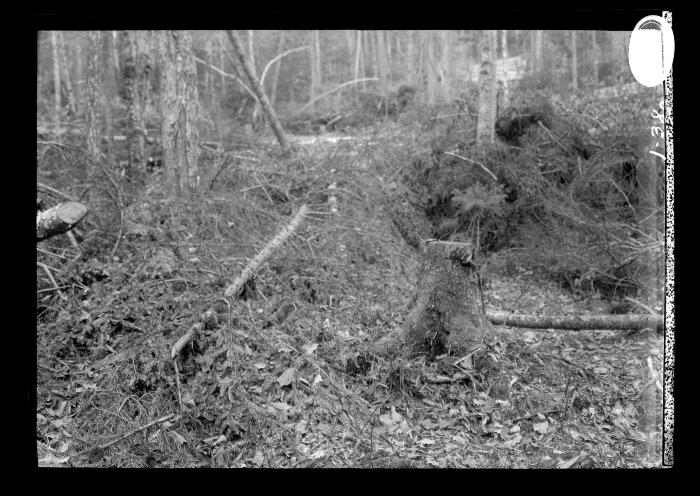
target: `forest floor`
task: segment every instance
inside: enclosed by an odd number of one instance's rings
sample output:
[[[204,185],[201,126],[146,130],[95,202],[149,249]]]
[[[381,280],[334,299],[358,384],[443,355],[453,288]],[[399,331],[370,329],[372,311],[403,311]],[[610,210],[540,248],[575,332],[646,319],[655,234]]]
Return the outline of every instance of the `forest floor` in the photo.
[[[128,208],[121,242],[112,258],[113,238],[93,236],[76,262],[74,248],[62,237],[41,244],[37,259],[51,268],[62,291],[59,295],[38,266],[37,373],[37,456],[42,466],[161,467],[414,467],[510,468],[644,467],[661,465],[661,397],[653,373],[662,370],[663,339],[654,332],[533,330],[505,328],[488,346],[495,365],[491,371],[473,369],[469,356],[381,356],[371,353],[371,343],[388,333],[400,332],[416,280],[419,255],[399,226],[414,221],[414,231],[426,236],[426,219],[411,219],[410,196],[399,180],[403,166],[422,151],[419,138],[390,126],[347,139],[297,139],[297,156],[281,165],[265,143],[237,152],[242,157],[204,198],[171,201],[151,192]],[[595,296],[577,297],[530,268],[508,266],[505,253],[490,257],[484,296],[487,309],[533,314],[604,313],[607,304]],[[285,225],[303,202],[311,211],[298,230],[261,269],[240,299],[225,300],[222,292],[252,257]],[[173,364],[170,347],[210,308],[215,316]],[[330,182],[337,182],[339,216],[332,215],[327,204]]]

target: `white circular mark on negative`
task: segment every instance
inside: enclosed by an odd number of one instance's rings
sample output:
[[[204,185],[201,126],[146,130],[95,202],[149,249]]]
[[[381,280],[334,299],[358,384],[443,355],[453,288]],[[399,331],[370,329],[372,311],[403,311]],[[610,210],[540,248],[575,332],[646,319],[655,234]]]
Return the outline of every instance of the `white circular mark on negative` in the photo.
[[[631,35],[629,46],[629,60],[630,68],[636,80],[641,84],[648,87],[653,87],[661,84],[670,73],[675,50],[675,42],[671,26],[662,17],[652,15],[644,18],[637,23]]]

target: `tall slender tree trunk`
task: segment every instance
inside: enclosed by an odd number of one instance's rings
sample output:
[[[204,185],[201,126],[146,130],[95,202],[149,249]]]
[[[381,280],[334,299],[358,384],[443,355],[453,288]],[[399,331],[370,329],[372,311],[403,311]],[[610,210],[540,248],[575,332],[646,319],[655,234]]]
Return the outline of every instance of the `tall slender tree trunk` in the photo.
[[[187,31],[162,31],[161,36],[162,69],[161,78],[161,104],[163,117],[162,126],[162,148],[171,196],[175,197],[192,192],[199,184],[199,172],[198,168],[199,148],[197,125],[199,110],[196,69],[193,55],[191,34]]]
[[[387,48],[385,40],[385,32],[381,30],[376,30],[376,39],[377,63],[379,71],[380,83],[383,92],[385,92],[388,82],[388,72],[389,68],[388,65]]]
[[[440,51],[441,55],[440,60],[440,97],[443,102],[448,100],[450,98],[450,94],[452,74],[451,64],[452,50],[452,32],[447,30],[440,31]]]
[[[354,52],[355,44],[355,34],[353,30],[344,30],[345,37],[347,48],[348,60],[351,60]]]
[[[490,30],[484,32],[481,50],[481,61],[479,85],[479,107],[477,129],[477,143],[492,143],[494,139],[494,129],[496,114],[496,83],[494,57],[496,41],[496,31]]]
[[[127,144],[129,153],[127,176],[142,175],[145,171],[146,151],[145,147],[147,133],[145,119],[146,104],[148,97],[151,65],[147,39],[151,33],[147,31],[123,31],[123,38],[125,45],[124,74],[124,80],[127,111]]]
[[[384,35],[386,47],[386,57],[387,71],[389,82],[392,82],[394,76],[393,71],[393,67],[394,55],[396,52],[395,48],[396,38],[394,31],[385,31]]]
[[[219,33],[218,41],[219,43],[219,67],[225,71],[225,52],[227,44],[225,43],[224,33]],[[221,97],[222,99],[226,99],[227,79],[222,72],[220,75]]]
[[[112,32],[108,31],[102,31],[102,46],[103,52],[102,59],[103,63],[102,78],[102,97],[103,115],[107,140],[107,144],[106,155],[110,164],[114,160],[114,133],[112,111],[112,102],[116,88],[114,69],[114,37]]]
[[[380,77],[379,58],[377,46],[377,30],[367,31],[368,58],[372,61],[372,77]]]
[[[321,92],[321,59],[319,34],[319,30],[314,30],[310,33],[311,35],[310,44],[311,48],[310,53],[310,67],[311,71],[310,86],[310,101],[314,100]]]
[[[64,39],[63,32],[59,31],[58,34],[58,42],[60,62],[64,77],[64,85],[69,109],[73,115],[76,115],[77,111],[71,75],[70,66],[68,63],[68,59]]]
[[[354,79],[356,80],[364,77],[364,73],[361,72],[362,68],[362,31],[358,30],[356,33],[355,58],[354,69]],[[364,83],[361,83],[362,87],[364,87]]]
[[[416,48],[416,80],[417,84],[422,90],[425,90],[427,81],[426,76],[426,48],[428,40],[427,39],[427,31],[421,29],[418,33],[418,45]],[[423,96],[422,100],[425,101],[429,98],[429,94],[426,91],[423,91]]]
[[[37,60],[36,72],[37,76],[37,106],[42,99],[42,94],[43,78],[42,71],[39,69],[42,67],[41,50],[40,51],[41,46],[42,32],[37,30],[37,54],[36,52]]]
[[[501,57],[504,58],[508,58],[508,51],[507,34],[507,30],[502,30],[500,31],[501,37]]]
[[[243,46],[239,37],[235,32],[231,30],[226,31],[239,61],[251,84],[252,88],[261,104],[270,125],[284,153],[289,153],[291,149],[278,118],[268,99],[268,98],[243,50]]]
[[[361,62],[362,66],[361,71],[363,75],[370,76],[370,72],[372,69],[372,63],[370,47],[369,41],[369,35],[368,31],[364,30],[362,32],[362,49],[363,47]],[[363,88],[365,87],[365,83],[362,83]]]
[[[208,70],[204,72],[204,78],[203,85],[206,97],[202,99],[202,107],[206,107],[207,112],[209,112],[214,108],[213,103],[215,97],[214,94],[214,86],[213,81],[215,77],[212,73],[213,72]],[[214,63],[213,52],[213,41],[210,35],[206,41],[204,47],[206,58],[205,60],[209,63]],[[206,106],[204,103],[206,101]]]
[[[90,158],[88,169],[88,181],[90,185],[88,200],[91,206],[91,210],[99,215],[104,213],[109,202],[109,198],[105,190],[106,182],[103,176],[102,166],[108,166],[102,162],[101,142],[102,134],[103,117],[102,113],[103,107],[103,73],[105,69],[102,32],[96,31],[90,31],[87,36],[88,40],[87,45],[86,90],[86,149]]]
[[[80,33],[75,42],[75,79],[76,83],[74,87],[76,102],[76,110],[79,115],[82,106],[85,84],[85,79],[83,59],[83,42],[84,40],[83,33]]]
[[[280,71],[280,68],[283,62],[284,58],[281,58],[275,65],[272,76],[270,96],[270,102],[272,107],[275,108],[277,97],[278,84]],[[285,46],[286,36],[286,31],[281,29],[279,36],[277,51],[277,54],[282,54]]]
[[[57,31],[51,31],[51,40],[53,59],[54,94],[54,133],[57,137],[60,133],[61,107],[61,97],[60,90],[61,86],[60,71],[60,62],[57,35]]]
[[[535,68],[536,72],[542,71],[544,67],[543,52],[543,40],[544,36],[542,30],[537,30],[535,33]]]
[[[250,61],[250,65],[254,74],[257,75],[256,62],[255,52],[254,45],[254,30],[248,30],[248,56]]]
[[[572,88],[574,92],[578,91],[578,63],[576,30],[572,30],[571,33],[572,64]]]
[[[320,38],[320,34],[319,30],[314,30],[314,50],[316,53],[315,61],[316,63],[316,67],[315,71],[317,80],[317,88],[319,92],[322,91],[322,81],[323,77],[322,70],[322,56]]]
[[[437,100],[439,88],[438,77],[439,69],[437,52],[438,48],[437,37],[438,39],[438,31],[431,30],[425,32],[424,56],[424,74],[427,86],[427,98],[429,104],[435,104]]]
[[[119,31],[111,31],[112,37],[110,44],[111,48],[111,58],[113,66],[113,69],[115,76],[119,75],[121,72],[121,67],[119,53]]]
[[[407,36],[406,61],[408,80],[409,84],[413,84],[417,81],[416,72],[416,53],[414,40],[415,34],[413,30],[406,31]]]
[[[596,31],[591,31],[591,50],[593,73],[593,77],[594,85],[597,86],[599,81],[599,56],[598,45],[596,37]]]

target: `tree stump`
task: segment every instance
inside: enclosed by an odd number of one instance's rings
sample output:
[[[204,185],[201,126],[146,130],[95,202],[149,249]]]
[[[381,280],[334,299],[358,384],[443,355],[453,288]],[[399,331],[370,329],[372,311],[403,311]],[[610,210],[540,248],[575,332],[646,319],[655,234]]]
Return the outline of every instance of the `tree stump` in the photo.
[[[72,229],[78,222],[84,218],[88,211],[86,206],[80,203],[74,202],[70,202],[57,205],[45,211],[38,211],[36,219],[37,229],[37,242],[68,231]]]
[[[481,343],[484,336],[490,335],[495,331],[480,303],[477,267],[474,262],[474,250],[472,244],[464,243],[427,240],[421,242],[422,260],[415,297],[405,324],[404,342],[415,348],[426,350],[433,355],[450,350],[471,350]]]

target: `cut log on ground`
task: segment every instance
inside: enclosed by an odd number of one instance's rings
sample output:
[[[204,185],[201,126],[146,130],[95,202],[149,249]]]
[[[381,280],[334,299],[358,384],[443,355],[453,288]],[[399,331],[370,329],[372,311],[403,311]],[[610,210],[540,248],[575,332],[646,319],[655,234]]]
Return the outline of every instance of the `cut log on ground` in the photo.
[[[330,210],[333,215],[338,215],[337,196],[336,198],[337,182],[333,182],[329,185],[328,192],[328,203],[330,207]],[[331,171],[334,172],[336,171]]]
[[[663,318],[659,316],[634,314],[618,315],[581,315],[577,316],[561,315],[540,316],[511,314],[507,312],[497,312],[487,311],[487,317],[492,323],[498,325],[507,325],[513,327],[519,327],[541,329],[582,330],[638,330],[646,328],[658,330],[663,330],[664,324]]]
[[[190,342],[196,337],[197,333],[201,331],[204,327],[204,324],[198,322],[191,326],[187,333],[179,338],[177,342],[172,346],[171,351],[171,359],[175,359],[182,349]]]
[[[404,341],[413,347],[425,350],[432,354],[442,353],[447,350],[471,349],[479,345],[483,339],[496,332],[480,306],[479,290],[476,267],[473,262],[473,246],[466,243],[448,242],[433,240],[421,241],[422,262],[419,276],[416,296],[406,320]]]
[[[247,265],[243,271],[235,281],[226,287],[224,294],[226,298],[237,297],[240,295],[247,281],[253,277],[263,263],[267,260],[277,247],[284,243],[289,236],[293,233],[303,220],[307,209],[307,205],[302,205],[296,214],[285,228],[261,250],[251,262]]]
[[[53,236],[67,232],[75,226],[78,222],[84,218],[88,211],[86,206],[80,203],[74,202],[70,202],[57,205],[47,210],[37,213],[37,241],[47,239]]]

